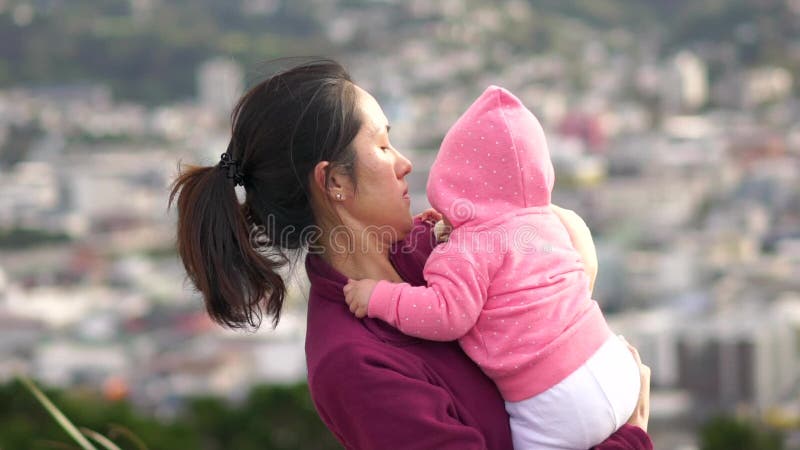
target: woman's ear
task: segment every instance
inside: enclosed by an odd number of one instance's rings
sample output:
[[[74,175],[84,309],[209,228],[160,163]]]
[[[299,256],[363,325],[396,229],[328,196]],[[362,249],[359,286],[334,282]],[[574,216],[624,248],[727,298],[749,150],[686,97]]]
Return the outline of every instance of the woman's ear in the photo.
[[[346,185],[348,187],[347,176],[335,167],[331,165],[329,161],[321,161],[315,167],[313,173],[313,178],[315,186],[324,196],[334,200],[342,200],[347,197]]]

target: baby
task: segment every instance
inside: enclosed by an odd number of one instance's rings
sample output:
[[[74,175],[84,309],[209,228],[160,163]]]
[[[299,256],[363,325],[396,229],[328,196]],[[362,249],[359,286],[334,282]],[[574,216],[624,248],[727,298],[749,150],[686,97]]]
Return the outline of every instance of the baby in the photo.
[[[382,319],[408,335],[439,341],[457,340],[464,351],[496,383],[509,413],[514,449],[587,449],[605,440],[627,421],[636,407],[640,386],[639,367],[624,342],[612,334],[596,302],[591,297],[590,279],[564,225],[551,207],[554,173],[543,129],[534,115],[508,90],[491,85],[449,129],[428,177],[427,193],[431,206],[442,214],[448,239],[435,247],[423,268],[427,287],[373,280],[350,280],[344,288],[347,303],[356,315]]]

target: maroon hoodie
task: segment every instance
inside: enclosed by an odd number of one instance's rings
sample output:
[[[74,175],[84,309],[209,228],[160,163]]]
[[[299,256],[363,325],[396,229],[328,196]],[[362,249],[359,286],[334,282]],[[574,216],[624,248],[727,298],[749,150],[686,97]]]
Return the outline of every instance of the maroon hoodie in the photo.
[[[357,319],[349,312],[342,290],[348,279],[328,264],[318,255],[308,254],[305,263],[311,286],[309,297],[306,341],[305,345],[309,387],[314,404],[322,420],[347,449],[401,450],[410,449],[468,450],[473,449],[512,450],[508,416],[497,388],[462,351],[456,342],[435,342],[407,336],[379,319]],[[412,232],[390,250],[390,260],[398,273],[405,281],[415,286],[423,285],[422,269],[434,243],[432,224],[416,218]],[[600,450],[652,450],[652,442],[643,430],[627,425],[595,449]]]

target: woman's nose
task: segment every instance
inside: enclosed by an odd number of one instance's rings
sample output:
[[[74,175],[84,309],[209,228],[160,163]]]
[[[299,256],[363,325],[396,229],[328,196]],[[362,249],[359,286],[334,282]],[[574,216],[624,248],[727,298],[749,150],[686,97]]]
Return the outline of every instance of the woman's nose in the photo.
[[[397,165],[399,169],[398,172],[401,178],[405,176],[412,171],[413,166],[410,160],[403,155],[397,151],[398,159]]]

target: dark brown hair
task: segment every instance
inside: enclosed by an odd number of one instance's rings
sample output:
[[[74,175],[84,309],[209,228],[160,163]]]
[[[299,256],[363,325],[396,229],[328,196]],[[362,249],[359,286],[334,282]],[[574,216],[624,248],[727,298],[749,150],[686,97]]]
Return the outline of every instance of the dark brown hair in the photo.
[[[240,204],[236,195],[234,183],[220,166],[188,166],[172,183],[169,206],[177,193],[177,249],[188,276],[203,296],[208,315],[219,324],[232,328],[259,328],[263,311],[273,317],[273,327],[278,325],[286,291],[284,280],[277,271],[288,263],[290,254],[298,255],[314,238],[306,232],[316,225],[310,202],[309,175],[320,161],[330,161],[332,166],[339,166],[355,183],[355,154],[350,145],[361,127],[361,120],[357,108],[357,93],[348,73],[341,65],[332,60],[315,59],[275,74],[251,88],[238,102],[232,113],[232,134],[226,153],[239,163],[246,194],[244,204]]]

